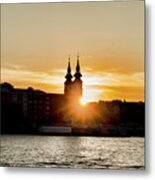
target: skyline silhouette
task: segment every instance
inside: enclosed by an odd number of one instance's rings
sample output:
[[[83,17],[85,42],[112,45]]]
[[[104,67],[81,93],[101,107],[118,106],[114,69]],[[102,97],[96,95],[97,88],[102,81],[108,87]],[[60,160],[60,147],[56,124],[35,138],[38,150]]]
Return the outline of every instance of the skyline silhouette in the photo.
[[[88,77],[88,80],[87,77],[83,76],[82,79],[83,82],[82,85],[83,86],[82,89],[81,104],[84,105],[90,102],[97,102],[101,100],[109,101],[116,100],[132,102],[144,102],[144,99],[140,100],[142,99],[131,100],[127,98],[117,98],[117,96],[109,99],[108,100],[106,96],[101,98],[99,98],[99,95],[97,99],[94,99],[92,98],[94,94],[90,94],[90,98],[91,96],[90,100],[88,95],[88,98],[86,93],[87,93],[85,84],[86,84],[85,80],[91,84],[92,86],[92,91],[93,89],[93,84],[94,86],[96,82],[92,80],[94,80],[94,78]],[[59,92],[60,91],[47,91],[43,88],[40,88],[36,86],[31,86],[31,84],[27,86],[14,86],[11,82],[7,81],[8,82],[2,82],[1,84],[5,83],[9,83],[9,84],[13,85],[13,86],[13,87],[21,89],[25,89],[30,88],[43,91],[47,93],[53,93],[62,94],[64,90],[64,88],[62,88],[63,90]],[[75,68],[75,72],[74,76],[70,77],[73,78],[75,76],[77,68],[77,65],[79,66],[79,54],[78,52],[77,59],[77,63],[76,67],[74,68],[71,68],[71,59],[69,54],[68,59],[68,63],[67,72],[69,67],[69,69],[70,73],[74,72],[74,70]],[[125,90],[131,90],[129,89],[133,87],[123,87],[127,89]],[[104,86],[102,87],[106,89],[109,86]],[[52,72],[51,78],[51,80],[54,76]],[[59,86],[63,86],[65,84],[64,83]],[[102,89],[103,94],[104,93],[104,89]],[[82,73],[85,75],[85,72]],[[144,92],[144,88],[143,86],[143,90]],[[63,79],[62,76],[61,79]],[[60,83],[58,82],[57,82],[58,84]],[[100,84],[101,86],[103,85],[101,84]],[[118,88],[117,85],[116,88]],[[62,70],[61,73],[63,72]],[[67,74],[65,77],[66,78]],[[80,76],[82,76],[81,74]],[[79,68],[81,67],[78,67]],[[79,71],[80,73],[80,70]],[[55,82],[56,84],[56,81]],[[126,91],[125,92],[126,94]],[[144,94],[143,95],[144,97]]]
[[[1,45],[1,78],[2,82],[8,82],[19,88],[24,88],[30,86],[48,92],[62,93],[64,80],[63,77],[66,71],[67,56],[70,52],[71,66],[75,70],[76,62],[76,58],[77,50],[80,54],[80,62],[82,67],[83,77],[83,96],[85,102],[102,100],[108,100],[117,99],[129,101],[144,101],[144,14],[144,1],[131,1],[127,2],[88,2],[66,3],[22,4],[1,4],[1,30],[2,34]]]
[[[139,0],[117,1],[105,0],[106,1],[78,2],[59,2],[37,3],[4,3],[0,4],[1,16],[1,79],[0,86],[1,108],[1,167],[7,167],[59,168],[99,169],[119,170],[145,170],[145,119],[146,115],[145,106],[145,9],[145,0]]]

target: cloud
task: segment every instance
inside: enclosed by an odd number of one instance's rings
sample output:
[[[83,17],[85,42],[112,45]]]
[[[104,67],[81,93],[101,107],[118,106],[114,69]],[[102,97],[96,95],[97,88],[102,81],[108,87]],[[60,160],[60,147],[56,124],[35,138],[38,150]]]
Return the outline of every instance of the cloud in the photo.
[[[143,100],[144,96],[144,72],[135,72],[128,74],[124,74],[116,72],[95,71],[91,68],[87,67],[87,68],[84,67],[82,71],[83,77],[82,76],[84,94],[85,98],[89,100],[96,100],[108,98],[115,99],[115,98],[128,99],[138,99]],[[35,71],[24,69],[24,67],[17,65],[10,65],[2,68],[1,73],[2,71],[2,81],[7,81],[18,87],[26,88],[30,86],[34,87],[34,88],[43,90],[48,92],[59,93],[63,93],[66,69],[59,68],[50,70],[46,72],[47,71]]]
[[[87,85],[106,85],[121,86],[119,85],[125,86],[129,86],[130,83],[130,86],[144,86],[144,72],[136,72],[128,74],[122,74],[114,72],[109,72],[95,71],[91,70],[93,71],[88,70],[90,71],[86,71],[83,76],[84,81],[86,84]]]
[[[16,85],[20,87],[21,84],[23,88],[25,83],[25,88],[31,85],[31,86],[38,85],[38,88],[43,88],[43,90],[45,90],[49,91],[50,89],[54,91],[59,91],[60,93],[63,89],[63,83],[64,81],[63,76],[66,75],[62,72],[65,70],[61,69],[54,69],[53,71],[47,72],[33,71],[25,69],[19,66],[13,65],[14,66],[9,66],[6,68],[2,68],[1,73],[2,74],[1,77],[2,81],[12,82]]]
[[[135,72],[128,74],[124,74],[116,72],[106,72],[98,71],[94,72],[94,71],[89,69],[89,70],[84,73],[83,81],[84,89],[84,95],[87,96],[87,99],[91,99],[93,95],[93,99],[99,100],[100,99],[107,99],[105,100],[114,99],[124,99],[134,101],[144,100],[144,72]]]

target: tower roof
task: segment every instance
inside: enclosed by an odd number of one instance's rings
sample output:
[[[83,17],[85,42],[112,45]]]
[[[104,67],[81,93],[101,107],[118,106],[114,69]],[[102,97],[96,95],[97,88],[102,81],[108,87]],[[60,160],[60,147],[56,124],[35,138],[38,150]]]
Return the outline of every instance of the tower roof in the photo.
[[[80,78],[82,75],[80,71],[80,66],[79,59],[79,55],[77,55],[77,61],[76,70],[75,75],[74,73],[75,78]]]
[[[70,61],[70,57],[69,55],[68,62],[67,73],[65,77],[67,80],[71,80],[72,78],[71,70]]]

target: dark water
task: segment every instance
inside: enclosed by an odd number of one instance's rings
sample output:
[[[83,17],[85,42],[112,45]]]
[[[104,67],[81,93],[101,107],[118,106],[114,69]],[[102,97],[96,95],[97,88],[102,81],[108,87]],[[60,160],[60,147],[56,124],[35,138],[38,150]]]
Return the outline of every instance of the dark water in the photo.
[[[92,137],[76,137],[54,136],[14,136],[6,135],[1,137],[1,163],[3,166],[24,167],[51,167],[78,168],[90,168],[113,169],[144,169],[144,138],[114,138]]]

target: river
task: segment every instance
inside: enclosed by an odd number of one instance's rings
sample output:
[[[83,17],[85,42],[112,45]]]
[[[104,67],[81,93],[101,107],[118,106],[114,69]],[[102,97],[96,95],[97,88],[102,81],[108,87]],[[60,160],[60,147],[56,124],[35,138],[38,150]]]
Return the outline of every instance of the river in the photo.
[[[7,135],[1,135],[1,166],[18,167],[35,167],[74,168],[86,168],[109,169],[144,169],[144,138],[139,138],[133,137],[127,138],[95,137],[91,137],[55,136],[41,136]]]

